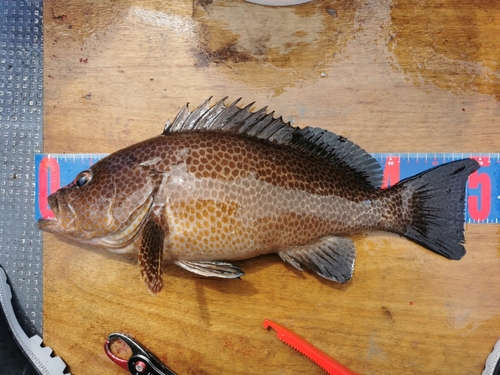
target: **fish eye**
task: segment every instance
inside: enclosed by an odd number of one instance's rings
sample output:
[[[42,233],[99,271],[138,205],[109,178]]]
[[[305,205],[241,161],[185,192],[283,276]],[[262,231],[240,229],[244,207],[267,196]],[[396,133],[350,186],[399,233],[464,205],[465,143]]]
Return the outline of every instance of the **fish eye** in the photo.
[[[91,180],[92,176],[92,175],[91,171],[87,171],[89,170],[81,172],[75,179],[75,182],[74,182],[77,187],[81,187],[85,185]]]

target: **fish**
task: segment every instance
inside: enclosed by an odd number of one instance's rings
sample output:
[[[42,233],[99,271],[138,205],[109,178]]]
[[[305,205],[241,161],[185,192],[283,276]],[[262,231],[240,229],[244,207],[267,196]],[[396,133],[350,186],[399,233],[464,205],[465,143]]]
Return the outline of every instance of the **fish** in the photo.
[[[328,280],[344,283],[352,278],[356,256],[356,246],[350,235],[377,230],[396,233],[446,258],[458,260],[465,255],[465,188],[469,175],[478,170],[480,164],[474,159],[456,160],[403,180],[387,188],[381,188],[383,176],[381,165],[362,148],[342,136],[317,127],[295,127],[264,107],[252,112],[253,103],[239,107],[240,98],[227,106],[225,97],[212,106],[209,98],[192,111],[185,105],[172,122],[167,121],[161,134],[112,153],[77,175],[71,183],[50,195],[47,201],[55,217],[38,219],[38,229],[84,244],[104,248],[116,253],[137,256],[141,277],[152,296],[163,289],[163,263],[172,263],[196,274],[224,278],[240,278],[245,273],[233,262],[275,252],[283,261],[301,271],[307,269]]]

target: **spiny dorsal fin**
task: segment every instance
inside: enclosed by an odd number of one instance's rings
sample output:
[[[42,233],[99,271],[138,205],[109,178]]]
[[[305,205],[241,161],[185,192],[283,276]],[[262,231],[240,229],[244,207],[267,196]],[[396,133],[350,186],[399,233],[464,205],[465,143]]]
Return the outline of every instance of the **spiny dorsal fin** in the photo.
[[[199,131],[225,131],[266,140],[275,143],[291,147],[306,154],[318,156],[327,160],[336,165],[340,165],[350,169],[362,179],[374,187],[380,187],[382,182],[382,170],[378,162],[363,149],[345,138],[320,128],[307,127],[303,129],[291,126],[289,122],[285,123],[281,117],[274,119],[274,112],[266,113],[267,106],[255,112],[251,112],[252,103],[243,108],[236,106],[241,98],[226,106],[224,102],[227,96],[210,108],[210,98],[191,112],[186,104],[181,110],[172,123],[167,122],[163,131],[164,135],[180,132]]]

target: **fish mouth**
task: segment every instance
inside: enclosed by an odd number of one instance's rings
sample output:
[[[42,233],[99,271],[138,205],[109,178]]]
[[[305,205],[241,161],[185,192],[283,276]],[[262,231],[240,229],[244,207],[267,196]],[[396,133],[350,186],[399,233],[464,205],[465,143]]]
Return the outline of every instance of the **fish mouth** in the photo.
[[[39,229],[46,232],[53,233],[57,233],[61,232],[61,228],[57,219],[55,218],[41,218],[37,220],[38,229]]]
[[[47,232],[54,233],[60,233],[64,231],[64,229],[61,225],[60,220],[58,219],[60,212],[60,203],[54,193],[47,198],[48,204],[54,215],[54,216],[45,217],[38,219],[37,224],[39,229]]]

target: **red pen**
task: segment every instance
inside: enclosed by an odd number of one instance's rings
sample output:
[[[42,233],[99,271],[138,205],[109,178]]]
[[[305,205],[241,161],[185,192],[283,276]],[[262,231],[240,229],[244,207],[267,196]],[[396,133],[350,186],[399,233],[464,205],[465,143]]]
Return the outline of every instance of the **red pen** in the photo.
[[[358,374],[350,370],[330,356],[319,349],[298,335],[284,327],[278,324],[266,319],[263,324],[265,329],[272,328],[276,331],[279,339],[304,355],[314,362],[330,375],[358,375]]]

